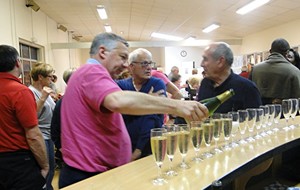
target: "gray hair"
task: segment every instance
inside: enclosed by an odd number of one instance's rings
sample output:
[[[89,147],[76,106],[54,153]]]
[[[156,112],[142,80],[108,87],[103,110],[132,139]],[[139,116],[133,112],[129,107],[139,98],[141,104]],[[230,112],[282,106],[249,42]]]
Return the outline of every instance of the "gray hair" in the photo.
[[[63,74],[63,79],[67,85],[68,81],[73,73],[78,69],[74,68],[71,68],[66,70],[65,70]]]
[[[142,54],[147,54],[152,60],[152,56],[151,52],[146,49],[142,48],[137,48],[139,49],[136,49],[129,54],[128,62],[131,63],[138,59],[139,55]]]
[[[220,58],[222,56],[224,56],[226,62],[230,67],[232,64],[234,59],[232,50],[231,50],[229,45],[227,43],[223,42],[215,42],[217,43],[212,43],[215,45],[212,51],[212,57],[216,60]]]
[[[111,33],[100,33],[102,34],[98,34],[93,40],[90,50],[90,56],[97,54],[99,50],[99,47],[102,45],[110,51],[117,47],[118,42],[124,43],[123,44],[127,47],[129,47],[129,45],[127,41],[121,37],[115,34]]]

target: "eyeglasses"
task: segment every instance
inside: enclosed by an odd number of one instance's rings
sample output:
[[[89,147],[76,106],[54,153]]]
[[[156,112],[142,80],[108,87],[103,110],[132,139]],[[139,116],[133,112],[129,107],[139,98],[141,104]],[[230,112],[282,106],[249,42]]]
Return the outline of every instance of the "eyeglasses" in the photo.
[[[131,63],[136,63],[141,65],[143,67],[148,67],[146,66],[154,67],[156,63],[151,61],[151,62],[144,61],[142,62],[133,62]]]
[[[52,78],[50,79],[54,78],[53,75],[48,75],[44,77]]]

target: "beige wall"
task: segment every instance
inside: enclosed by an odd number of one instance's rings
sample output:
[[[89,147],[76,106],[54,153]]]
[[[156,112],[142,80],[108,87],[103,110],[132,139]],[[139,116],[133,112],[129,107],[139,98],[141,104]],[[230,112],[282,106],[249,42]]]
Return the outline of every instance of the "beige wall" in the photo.
[[[248,36],[243,39],[243,43],[241,51],[242,55],[243,54],[253,53],[263,51],[268,51],[270,48],[272,41],[276,39],[277,38],[285,38],[290,44],[290,46],[299,46],[300,44],[300,39],[299,35],[300,27],[300,19],[299,19],[282,25],[276,26],[257,33]]]
[[[43,54],[41,57],[40,61],[53,65],[56,71],[58,78],[56,85],[60,91],[64,91],[65,87],[65,84],[62,79],[62,75],[63,71],[71,67],[78,66],[81,54],[79,49],[75,50],[51,50],[51,43],[63,43],[70,42],[68,33],[57,29],[57,23],[42,12],[41,10],[37,12],[33,11],[32,9],[25,6],[25,0],[0,0],[0,26],[1,24],[0,33],[1,31],[0,40],[0,44],[5,44],[14,46],[18,51],[19,47],[19,43],[20,39],[25,41],[32,45],[35,45],[43,48],[44,50]]]

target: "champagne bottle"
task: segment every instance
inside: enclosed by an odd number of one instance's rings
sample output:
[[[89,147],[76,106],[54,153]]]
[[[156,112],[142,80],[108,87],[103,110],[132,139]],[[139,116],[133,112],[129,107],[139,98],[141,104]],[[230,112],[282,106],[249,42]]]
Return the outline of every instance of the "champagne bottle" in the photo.
[[[217,96],[210,98],[202,100],[199,102],[205,105],[209,111],[209,115],[212,115],[220,105],[226,101],[235,94],[233,89],[230,89],[221,94]]]
[[[230,89],[215,97],[210,98],[206,99],[200,101],[200,103],[204,104],[207,108],[210,116],[214,113],[219,106],[235,94],[233,89]],[[174,124],[186,124],[185,120],[184,119],[180,117],[176,117]]]

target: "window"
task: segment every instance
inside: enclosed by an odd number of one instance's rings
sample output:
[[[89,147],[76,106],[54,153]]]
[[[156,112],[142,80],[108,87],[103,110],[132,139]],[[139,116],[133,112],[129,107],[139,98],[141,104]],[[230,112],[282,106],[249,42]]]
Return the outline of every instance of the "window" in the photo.
[[[30,75],[31,68],[39,61],[39,58],[42,51],[41,52],[41,48],[28,45],[28,44],[20,42],[19,45],[19,47],[20,59],[23,64],[23,69],[22,76],[19,78],[23,81],[21,82],[27,86],[28,86],[32,83]]]

